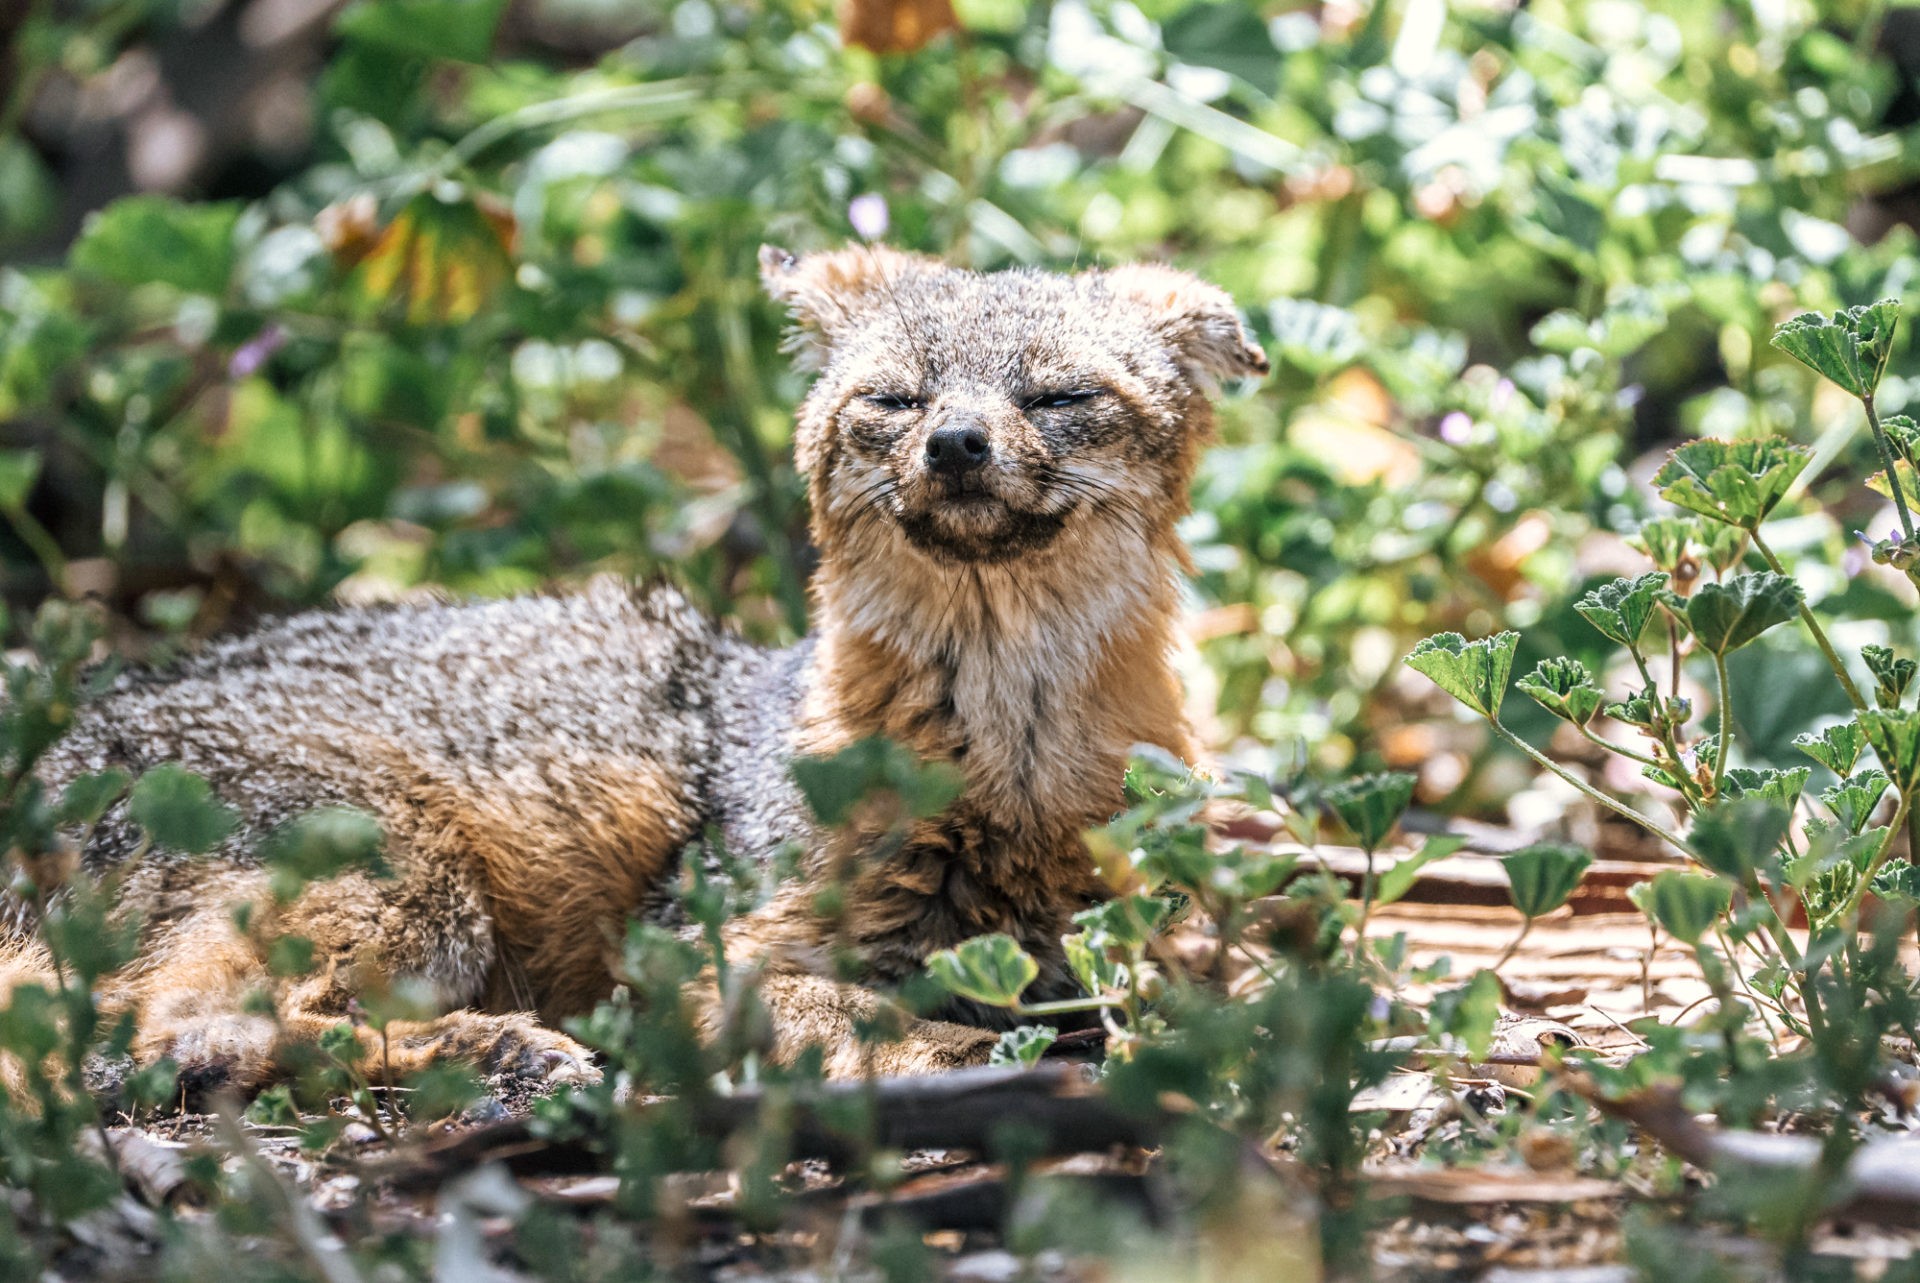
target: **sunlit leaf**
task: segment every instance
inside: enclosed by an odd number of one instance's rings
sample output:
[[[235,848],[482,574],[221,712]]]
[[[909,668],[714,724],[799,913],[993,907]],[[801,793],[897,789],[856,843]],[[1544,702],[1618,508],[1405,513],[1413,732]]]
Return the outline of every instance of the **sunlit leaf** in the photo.
[[[1539,917],[1563,906],[1576,889],[1594,857],[1583,848],[1564,843],[1545,842],[1534,844],[1501,859],[1507,875],[1513,904],[1527,918]]]
[[[1791,824],[1791,812],[1763,797],[1749,797],[1727,802],[1702,811],[1695,819],[1688,840],[1704,866],[1741,883],[1757,870],[1764,867],[1787,834]]]
[[[1304,299],[1275,300],[1269,307],[1269,321],[1274,337],[1274,351],[1281,361],[1313,376],[1322,376],[1350,366],[1364,351],[1364,340],[1355,317],[1343,309]]]
[[[1510,631],[1470,643],[1458,633],[1443,633],[1420,642],[1405,662],[1471,709],[1488,718],[1496,717],[1508,684],[1519,635]]]
[[[1025,1067],[1036,1065],[1058,1038],[1058,1030],[1044,1026],[1020,1026],[1003,1033],[990,1054],[989,1064]]]
[[[1883,709],[1897,709],[1916,673],[1917,665],[1913,659],[1897,657],[1890,648],[1877,645],[1867,645],[1862,648],[1862,655],[1876,681],[1875,702]]]
[[[1324,798],[1363,849],[1374,852],[1383,843],[1409,805],[1417,776],[1403,772],[1388,772],[1352,778],[1327,790]]]
[[[1575,602],[1574,609],[1603,635],[1622,645],[1633,646],[1651,618],[1659,598],[1659,591],[1666,586],[1669,576],[1663,572],[1652,572],[1633,578],[1620,578],[1591,590]]]
[[[1844,777],[1851,773],[1866,745],[1865,736],[1854,721],[1846,721],[1827,726],[1818,732],[1807,732],[1796,735],[1792,742],[1794,746],[1839,776]]]
[[[1702,515],[1752,531],[1781,500],[1810,460],[1808,449],[1781,437],[1753,440],[1730,441],[1706,439],[1689,442],[1673,450],[1652,481],[1666,500]]]
[[[1433,1000],[1434,1024],[1437,1031],[1458,1038],[1466,1048],[1470,1057],[1483,1057],[1488,1054],[1500,1011],[1501,986],[1492,971],[1480,970],[1462,987],[1437,994]]]
[[[454,188],[419,194],[403,208],[351,271],[349,291],[374,313],[399,315],[412,324],[463,324],[492,302],[512,278],[515,231],[511,215],[504,209]]]
[[[1413,887],[1421,870],[1429,864],[1452,855],[1465,845],[1466,838],[1458,835],[1440,834],[1429,838],[1418,852],[1400,859],[1390,868],[1381,873],[1376,882],[1374,900],[1375,906],[1385,906],[1396,902],[1405,896]]]
[[[124,198],[89,217],[70,253],[70,264],[80,274],[127,286],[162,284],[185,292],[212,295],[224,294],[236,263],[235,230],[243,208],[237,203],[186,203],[159,196],[143,195]]]
[[[1841,783],[1823,790],[1819,798],[1833,813],[1839,825],[1848,833],[1858,833],[1868,822],[1890,782],[1882,771],[1870,769],[1844,779]]]
[[[1604,693],[1594,685],[1584,664],[1568,658],[1553,658],[1540,661],[1531,673],[1516,680],[1515,686],[1551,712],[1579,726],[1587,725],[1606,701]]]
[[[1805,597],[1796,582],[1771,571],[1737,576],[1725,582],[1702,584],[1687,601],[1686,620],[1697,641],[1712,653],[1723,655],[1749,643],[1769,629],[1795,617]]]
[[[1770,343],[1857,397],[1873,394],[1887,363],[1900,313],[1899,300],[1885,298],[1873,304],[1840,310],[1830,317],[1806,312],[1777,327]]]
[[[926,970],[951,993],[992,1007],[1010,1007],[1017,1004],[1025,990],[1038,976],[1038,963],[1010,936],[996,933],[967,940],[955,948],[938,951],[926,959]]]
[[[1791,811],[1796,804],[1811,774],[1811,769],[1803,766],[1785,769],[1740,767],[1728,769],[1723,776],[1724,795],[1730,799],[1753,797],[1765,800]]]
[[[1674,870],[1658,873],[1647,885],[1643,907],[1662,928],[1682,943],[1694,946],[1730,908],[1732,890],[1728,883],[1716,878]]]
[[[1858,714],[1857,718],[1863,733],[1878,755],[1893,784],[1903,792],[1910,792],[1920,781],[1920,714],[1912,710],[1867,710]]]

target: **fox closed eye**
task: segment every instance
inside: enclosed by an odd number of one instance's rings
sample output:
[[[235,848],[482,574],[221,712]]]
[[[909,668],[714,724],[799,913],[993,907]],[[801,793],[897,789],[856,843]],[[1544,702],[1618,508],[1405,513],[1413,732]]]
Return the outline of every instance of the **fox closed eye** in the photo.
[[[1023,410],[1062,408],[1091,400],[1101,395],[1106,390],[1101,388],[1043,392],[1026,398],[1020,405]]]
[[[871,393],[865,395],[862,399],[879,409],[893,412],[924,409],[926,404],[924,399],[916,394],[884,393]]]

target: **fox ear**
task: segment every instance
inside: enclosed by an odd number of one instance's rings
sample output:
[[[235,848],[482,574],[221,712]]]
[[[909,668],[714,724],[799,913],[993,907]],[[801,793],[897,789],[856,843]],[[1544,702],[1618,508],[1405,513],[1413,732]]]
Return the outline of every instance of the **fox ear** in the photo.
[[[762,284],[770,296],[786,305],[796,324],[794,348],[821,358],[837,338],[864,311],[904,276],[942,269],[937,261],[879,246],[853,245],[837,250],[798,255],[771,245],[762,245],[758,259]]]
[[[1110,293],[1147,309],[1155,328],[1163,335],[1177,363],[1187,372],[1205,377],[1243,377],[1266,374],[1270,368],[1266,353],[1248,336],[1233,301],[1225,292],[1182,271],[1157,264],[1132,264],[1101,272],[1101,279]]]

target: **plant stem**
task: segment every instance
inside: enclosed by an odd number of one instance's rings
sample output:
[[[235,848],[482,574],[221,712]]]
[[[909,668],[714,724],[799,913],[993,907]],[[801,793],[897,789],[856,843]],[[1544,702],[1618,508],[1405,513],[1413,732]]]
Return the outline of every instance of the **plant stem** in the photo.
[[[1640,825],[1691,859],[1699,859],[1684,840],[1632,808],[1600,791],[1570,773],[1512,732],[1496,719],[1488,719],[1496,734],[1597,803]]]
[[[1715,651],[1714,658],[1716,676],[1719,723],[1719,732],[1714,775],[1714,793],[1717,798],[1721,795],[1724,776],[1731,756],[1732,744],[1732,725],[1728,695],[1728,683],[1724,653]]]
[[[1536,920],[1530,916],[1524,918],[1522,928],[1488,969],[1497,973],[1500,968],[1513,957],[1529,934]]]
[[[1698,795],[1698,787],[1684,768],[1673,729],[1664,716],[1660,718],[1661,744],[1668,752],[1672,776],[1679,781],[1679,789],[1690,810],[1697,810],[1702,799]],[[1646,686],[1650,698],[1657,701],[1659,697],[1657,687],[1643,658],[1636,647],[1630,645],[1629,652]],[[1675,669],[1678,664],[1676,643]]]
[[[1015,1004],[1011,1009],[1017,1016],[1043,1016],[1120,1008],[1123,1004],[1099,997],[1067,999],[1030,1004],[1024,1003]]]
[[[1879,420],[1874,404],[1873,394],[1869,391],[1860,398],[1877,448],[1906,541],[1912,541],[1916,535],[1906,502],[1891,445]]]
[[[1809,607],[1803,601],[1799,608],[1800,616],[1833,670],[1849,700],[1858,711],[1867,711],[1869,707],[1860,693]],[[1783,575],[1788,573],[1756,529],[1750,533],[1753,545],[1774,572]]]
[[[1649,767],[1664,770],[1668,769],[1656,759],[1642,754],[1593,733],[1586,726],[1577,726],[1579,733],[1591,743],[1607,751]]]

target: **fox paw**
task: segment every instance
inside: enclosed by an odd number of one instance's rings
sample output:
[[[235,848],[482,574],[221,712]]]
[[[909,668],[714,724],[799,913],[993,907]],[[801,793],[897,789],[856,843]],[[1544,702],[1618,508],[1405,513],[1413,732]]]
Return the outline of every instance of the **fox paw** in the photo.
[[[593,1063],[592,1053],[574,1040],[529,1018],[506,1017],[490,1044],[478,1058],[478,1066],[486,1075],[537,1085],[589,1085],[600,1081],[602,1074]]]

